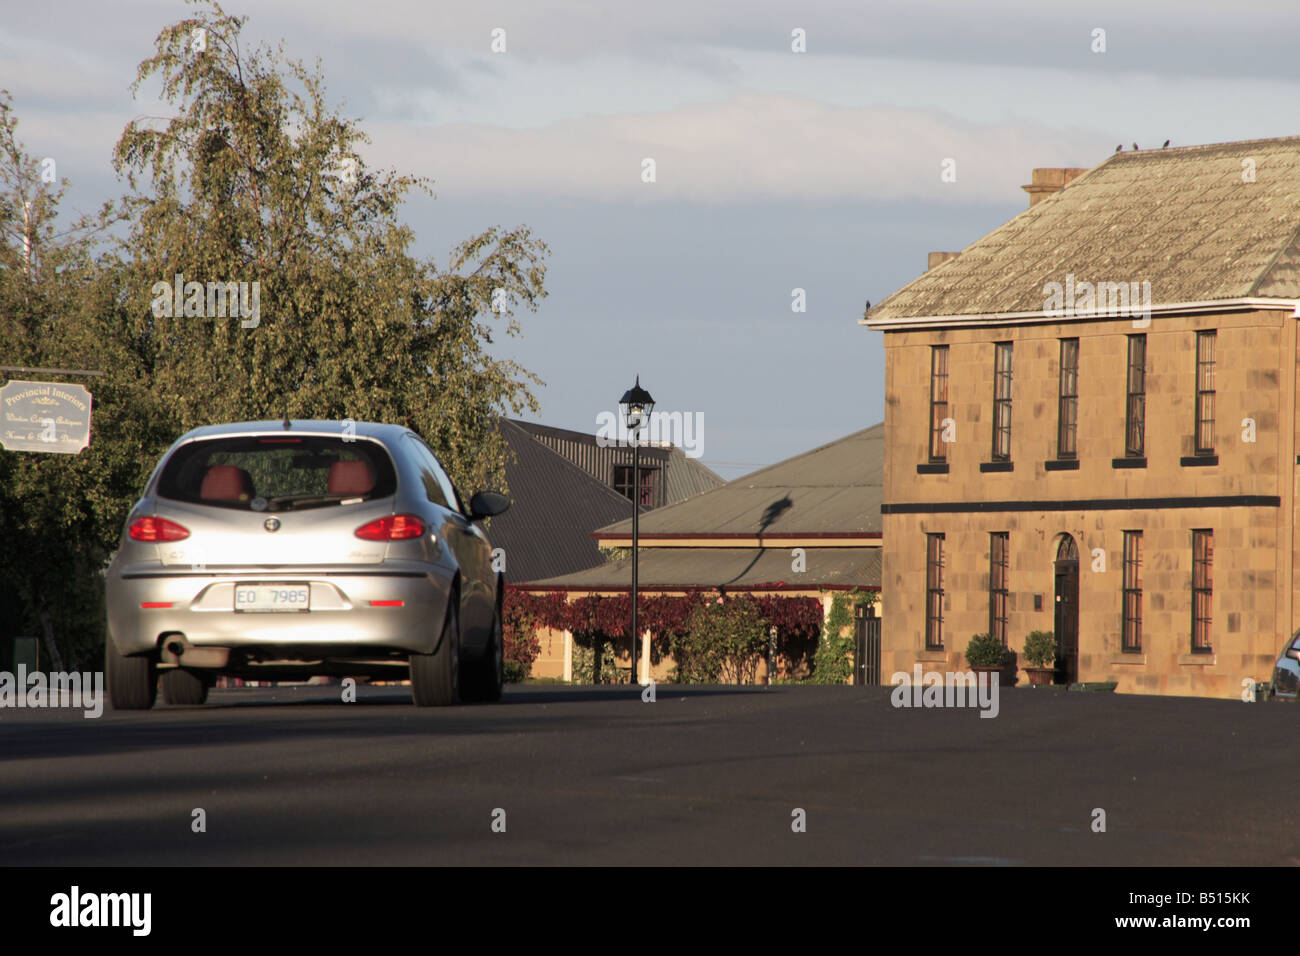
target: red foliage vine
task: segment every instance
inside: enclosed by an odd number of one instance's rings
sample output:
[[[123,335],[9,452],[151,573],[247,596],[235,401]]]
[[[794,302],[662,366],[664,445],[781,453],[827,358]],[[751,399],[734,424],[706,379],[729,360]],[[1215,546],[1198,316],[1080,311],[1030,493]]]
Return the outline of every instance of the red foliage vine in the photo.
[[[580,639],[613,641],[626,640],[630,628],[631,606],[630,594],[601,595],[589,594],[567,601],[565,592],[545,592],[523,591],[507,586],[503,602],[503,626],[506,659],[530,666],[540,652],[540,644],[535,635],[537,628],[568,630]],[[777,628],[779,645],[785,647],[815,644],[822,627],[822,604],[816,597],[759,596],[741,595],[741,599],[753,601],[769,624]],[[652,634],[656,657],[665,652],[673,639],[682,635],[692,612],[704,602],[718,599],[716,592],[694,589],[680,595],[655,594],[639,596],[638,625]]]

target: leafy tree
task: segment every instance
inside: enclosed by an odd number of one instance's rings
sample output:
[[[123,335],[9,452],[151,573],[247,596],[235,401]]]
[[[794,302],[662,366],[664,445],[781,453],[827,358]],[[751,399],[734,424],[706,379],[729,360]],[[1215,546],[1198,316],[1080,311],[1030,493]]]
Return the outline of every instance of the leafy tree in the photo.
[[[12,636],[29,635],[43,638],[45,663],[63,669],[92,665],[103,625],[101,572],[120,532],[126,508],[149,472],[149,458],[160,439],[152,404],[122,337],[116,333],[116,289],[111,270],[97,254],[100,239],[119,217],[110,203],[97,212],[69,219],[58,211],[67,186],[43,160],[29,156],[17,135],[18,122],[7,90],[0,95],[0,364],[23,367],[103,370],[106,376],[93,379],[0,371],[0,379],[25,378],[87,384],[94,395],[91,445],[77,455],[0,451],[0,604],[0,660],[7,658]]]
[[[91,445],[78,456],[0,452],[0,580],[1,648],[13,634],[44,634],[49,656],[68,666],[90,664],[103,638],[102,575],[132,501],[166,445],[192,426],[221,421],[283,417],[374,420],[406,424],[425,436],[463,489],[502,484],[504,445],[493,422],[499,414],[536,411],[532,373],[486,353],[496,334],[518,335],[515,307],[535,309],[543,296],[547,248],[525,228],[491,228],[455,246],[444,266],[412,256],[413,232],[397,218],[409,190],[430,190],[425,180],[368,168],[359,150],[368,140],[357,124],[326,104],[322,76],[266,47],[245,51],[239,38],[245,22],[212,3],[158,33],[154,54],[139,65],[135,84],[158,80],[172,115],[129,123],[112,157],[131,190],[122,203],[70,222],[57,219],[63,184],[42,182],[42,165],[22,151],[8,93],[0,98],[0,365],[98,369],[107,374],[87,382],[94,396]],[[202,284],[202,294],[176,302],[158,291],[178,276]],[[122,217],[130,226],[109,255],[96,243]],[[247,314],[231,312],[227,283],[245,283]]]
[[[386,421],[404,424],[425,435],[459,486],[477,487],[501,481],[504,444],[492,422],[499,413],[538,410],[528,385],[540,380],[512,362],[492,359],[485,350],[503,319],[506,335],[519,333],[514,307],[535,309],[543,295],[545,246],[525,228],[490,229],[457,245],[444,269],[410,255],[413,233],[396,215],[409,191],[430,191],[426,179],[368,168],[360,151],[368,139],[357,124],[326,103],[322,75],[266,46],[246,51],[240,41],[245,18],[230,16],[215,2],[158,33],[155,54],[140,64],[133,89],[156,79],[175,116],[131,121],[117,145],[113,160],[134,191],[127,201],[134,225],[124,247],[124,290],[132,333],[152,357],[151,384],[175,416],[177,431],[213,421],[289,417]],[[206,284],[245,283],[244,310],[233,318]],[[179,316],[173,289],[178,275],[204,286],[196,299],[183,293]]]

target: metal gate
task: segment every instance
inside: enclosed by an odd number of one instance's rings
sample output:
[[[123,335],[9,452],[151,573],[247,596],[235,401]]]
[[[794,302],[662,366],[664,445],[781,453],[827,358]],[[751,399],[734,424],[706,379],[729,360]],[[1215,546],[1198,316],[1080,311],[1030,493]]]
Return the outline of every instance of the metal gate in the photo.
[[[856,639],[855,656],[854,683],[861,685],[879,685],[881,681],[881,618],[874,616],[874,609],[872,605],[860,604],[855,607],[855,633]]]

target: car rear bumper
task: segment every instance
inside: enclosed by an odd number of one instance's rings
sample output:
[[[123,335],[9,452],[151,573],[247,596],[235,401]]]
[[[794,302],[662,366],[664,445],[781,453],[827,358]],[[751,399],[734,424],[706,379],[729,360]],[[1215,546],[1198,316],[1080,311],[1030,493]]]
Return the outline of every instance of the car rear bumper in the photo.
[[[110,569],[107,585],[108,634],[120,654],[134,654],[157,650],[163,636],[180,635],[193,647],[222,647],[245,651],[272,647],[291,654],[296,646],[316,657],[322,649],[337,647],[342,655],[432,652],[441,633],[450,585],[441,569],[390,571],[277,571],[196,573],[174,569]],[[235,584],[308,585],[311,601],[307,611],[251,612],[234,610]]]

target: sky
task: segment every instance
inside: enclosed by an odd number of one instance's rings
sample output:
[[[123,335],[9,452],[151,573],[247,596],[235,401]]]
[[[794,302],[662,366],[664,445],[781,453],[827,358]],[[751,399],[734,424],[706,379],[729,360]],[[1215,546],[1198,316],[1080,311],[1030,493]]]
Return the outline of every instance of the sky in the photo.
[[[883,420],[883,335],[858,325],[866,300],[878,302],[923,272],[928,251],[958,251],[1025,209],[1032,168],[1096,166],[1121,143],[1189,145],[1300,134],[1300,66],[1294,55],[1300,8],[1295,0],[1061,3],[1047,0],[655,2],[394,0],[228,0],[226,12],[247,16],[244,41],[283,44],[285,55],[321,65],[328,97],[368,133],[367,164],[431,178],[436,198],[414,197],[400,214],[417,236],[415,252],[444,263],[456,243],[493,225],[526,225],[550,247],[545,299],[537,313],[521,312],[522,335],[498,337],[491,349],[541,376],[539,422],[592,432],[638,375],[660,410],[693,416],[701,461],[729,480]],[[59,175],[73,182],[64,210],[92,209],[126,191],[111,169],[110,154],[127,121],[167,112],[147,88],[134,99],[128,87],[160,28],[195,11],[181,0],[49,0],[36,4],[0,3],[0,87],[10,91],[28,153],[55,158]]]

